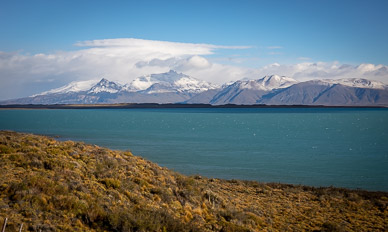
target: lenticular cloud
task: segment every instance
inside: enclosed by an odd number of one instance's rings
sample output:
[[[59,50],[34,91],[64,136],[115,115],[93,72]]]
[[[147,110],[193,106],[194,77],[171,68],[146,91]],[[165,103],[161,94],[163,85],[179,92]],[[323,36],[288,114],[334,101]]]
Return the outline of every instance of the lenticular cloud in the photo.
[[[148,40],[129,38],[124,38],[120,39],[95,40],[79,42],[74,45],[81,47],[104,48],[112,49],[116,48],[123,52],[134,52],[139,55],[168,56],[177,56],[200,55],[206,55],[213,54],[215,49],[247,49],[251,47],[245,46],[224,46],[208,44],[203,44],[185,43],[162,41]]]

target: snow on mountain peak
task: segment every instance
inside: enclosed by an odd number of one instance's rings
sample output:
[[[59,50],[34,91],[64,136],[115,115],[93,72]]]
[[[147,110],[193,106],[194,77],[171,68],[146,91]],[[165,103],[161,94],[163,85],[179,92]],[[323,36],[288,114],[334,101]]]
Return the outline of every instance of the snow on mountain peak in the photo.
[[[387,88],[387,85],[381,82],[377,81],[370,80],[358,78],[349,78],[347,79],[335,79],[337,80],[331,79],[327,79],[323,80],[323,82],[331,84],[338,84],[351,87],[362,88],[379,89],[383,89]]]
[[[260,79],[255,80],[239,81],[239,84],[240,88],[249,89],[260,90],[269,91],[274,89],[285,88],[286,88],[294,84],[298,83],[297,81],[293,79],[288,77],[275,75],[270,75],[272,76],[266,76]]]
[[[139,77],[134,80],[130,83],[125,85],[123,89],[129,92],[133,92],[145,90],[151,87],[153,84],[158,83],[170,83],[170,84],[179,79],[182,77],[186,77],[186,75],[177,73],[176,71],[172,70],[169,71],[169,72],[157,74],[152,74]]]
[[[124,86],[125,91],[131,92],[142,91],[149,89],[148,93],[163,92],[174,92],[172,91],[197,93],[216,88],[218,87],[207,82],[199,80],[189,76],[182,73],[179,73],[171,69],[169,72],[157,74],[153,74],[144,76],[137,78],[130,83]]]
[[[120,91],[122,87],[118,84],[114,82],[112,82],[104,78],[102,79],[88,91],[88,93],[92,93],[94,94],[102,92],[115,93],[119,92]]]
[[[86,81],[74,81],[68,84],[61,87],[57,88],[47,91],[37,94],[30,96],[33,97],[40,95],[57,94],[61,94],[73,92],[77,92],[86,91],[98,83],[98,80],[90,80]]]
[[[292,78],[284,76],[273,75],[271,76],[265,76],[265,77],[260,80],[262,80],[262,84],[264,87],[264,88],[272,90],[272,89],[285,88],[297,83],[297,81]]]
[[[173,86],[172,84],[165,82],[159,82],[155,83],[144,91],[148,94],[163,93],[176,92],[176,90]]]
[[[148,88],[154,84],[153,80],[152,82],[150,76],[143,76],[138,78],[137,78],[130,83],[125,85],[124,84],[123,90],[127,91],[128,92],[134,92],[144,90]]]
[[[156,93],[177,92],[198,93],[212,89],[218,88],[218,86],[209,83],[205,81],[199,80],[179,72],[172,70],[165,73],[145,75],[137,78],[130,83],[123,86],[117,83],[110,81],[103,77],[100,81],[94,80],[88,81],[72,82],[67,85],[31,96],[34,97],[40,95],[44,95],[58,93],[65,93],[86,91],[87,94],[97,94],[101,92],[114,93],[123,92],[131,92],[146,91],[146,93]]]
[[[171,83],[178,80],[183,77],[190,77],[182,73],[179,73],[173,70],[170,70],[169,72],[157,74],[152,74],[150,75],[151,79],[152,79],[158,82],[166,82]]]
[[[211,89],[215,89],[218,87],[205,81],[202,81],[188,76],[184,76],[186,77],[183,77],[174,82],[174,84],[177,88],[180,91],[184,91],[196,93],[203,92]]]

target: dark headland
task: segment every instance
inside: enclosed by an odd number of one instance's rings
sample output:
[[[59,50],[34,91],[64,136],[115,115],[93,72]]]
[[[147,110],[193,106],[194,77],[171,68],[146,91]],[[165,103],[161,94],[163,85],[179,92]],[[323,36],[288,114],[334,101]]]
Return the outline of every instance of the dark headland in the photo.
[[[16,231],[22,222],[24,231],[255,231],[388,231],[388,193],[327,187],[320,188],[273,183],[260,183],[252,181],[211,179],[199,176],[185,176],[133,155],[130,151],[116,151],[80,142],[67,141],[61,142],[49,137],[0,130],[0,223],[8,217],[7,231]]]

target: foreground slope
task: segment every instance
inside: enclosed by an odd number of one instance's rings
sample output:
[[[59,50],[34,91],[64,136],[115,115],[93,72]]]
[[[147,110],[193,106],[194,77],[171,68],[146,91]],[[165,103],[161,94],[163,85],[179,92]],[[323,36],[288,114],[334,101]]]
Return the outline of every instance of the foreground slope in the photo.
[[[248,181],[209,179],[198,176],[189,177],[176,173],[133,155],[128,151],[114,151],[100,147],[72,141],[60,142],[48,137],[2,131],[0,137],[0,220],[9,217],[7,231],[16,231],[18,225],[23,222],[25,231],[113,231],[268,231],[279,230],[302,231],[384,231],[388,229],[388,193],[360,191],[331,188],[317,188],[279,184],[264,184]]]

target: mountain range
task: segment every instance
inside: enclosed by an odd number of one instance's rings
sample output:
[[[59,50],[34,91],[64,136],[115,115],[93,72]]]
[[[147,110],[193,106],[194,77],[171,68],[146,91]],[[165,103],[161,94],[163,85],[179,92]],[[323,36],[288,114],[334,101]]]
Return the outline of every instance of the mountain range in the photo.
[[[129,83],[124,85],[103,78],[99,81],[90,81],[72,82],[65,86],[28,97],[4,101],[0,102],[1,105],[14,104],[90,104],[113,103],[166,103],[207,104],[218,105],[227,104],[250,105],[255,104],[278,105],[314,105],[337,106],[388,106],[388,85],[381,82],[355,78],[334,80],[332,79],[314,80],[299,82],[289,77],[273,75],[251,80],[240,80],[219,86],[170,70],[169,72],[138,77]]]

